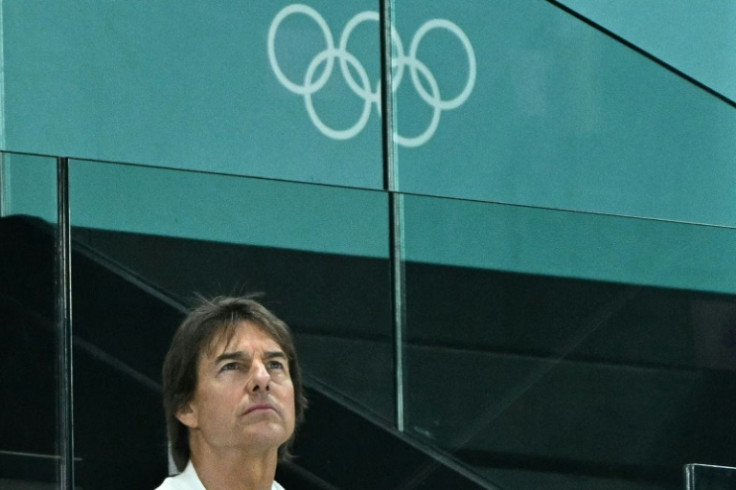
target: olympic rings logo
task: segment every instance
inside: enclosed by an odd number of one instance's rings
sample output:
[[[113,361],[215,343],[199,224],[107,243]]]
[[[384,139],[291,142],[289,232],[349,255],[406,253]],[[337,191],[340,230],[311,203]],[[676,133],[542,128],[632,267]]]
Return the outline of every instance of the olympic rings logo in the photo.
[[[372,105],[376,105],[377,113],[381,117],[381,84],[379,80],[373,90],[367,71],[361,62],[347,50],[348,41],[354,29],[361,23],[370,21],[379,22],[378,12],[365,11],[356,15],[346,23],[336,48],[331,30],[322,16],[313,8],[303,4],[293,4],[284,8],[274,17],[268,32],[268,55],[271,67],[280,83],[292,93],[303,96],[308,115],[317,128],[326,136],[339,140],[350,139],[362,131],[368,121]],[[408,147],[415,147],[425,144],[434,134],[437,129],[442,111],[455,109],[466,101],[474,88],[476,76],[476,61],[473,47],[465,34],[456,24],[444,19],[433,19],[424,23],[414,35],[407,55],[395,27],[391,25],[391,35],[395,55],[392,60],[393,74],[391,91],[395,93],[404,78],[407,68],[414,87],[421,99],[433,109],[431,119],[427,127],[421,134],[411,137],[395,134],[397,144]],[[418,48],[425,35],[434,29],[447,29],[460,40],[467,56],[468,66],[468,79],[462,91],[452,99],[443,99],[436,79],[428,67],[416,57]],[[302,14],[314,20],[324,37],[326,47],[310,61],[302,83],[291,81],[284,73],[278,63],[275,52],[275,42],[278,29],[285,18],[295,14]],[[336,59],[341,73],[352,92],[364,101],[362,111],[356,123],[345,129],[336,129],[328,126],[320,118],[315,109],[312,96],[325,86],[332,74]],[[324,63],[326,69],[316,77],[318,67]],[[420,76],[426,81],[429,91],[421,83]],[[353,76],[350,67],[357,73],[358,81]]]

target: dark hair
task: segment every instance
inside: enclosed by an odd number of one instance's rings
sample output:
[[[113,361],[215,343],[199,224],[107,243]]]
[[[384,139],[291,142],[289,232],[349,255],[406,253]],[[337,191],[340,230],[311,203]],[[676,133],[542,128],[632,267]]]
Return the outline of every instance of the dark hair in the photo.
[[[179,471],[183,471],[190,457],[189,429],[176,418],[177,412],[193,399],[197,384],[199,361],[206,349],[211,349],[216,339],[224,338],[228,343],[235,334],[238,325],[245,320],[254,323],[275,340],[283,350],[288,359],[290,373],[294,390],[296,424],[294,433],[287,442],[280,446],[278,452],[280,460],[288,460],[296,429],[303,420],[307,402],[303,392],[302,378],[291,332],[288,326],[262,305],[249,297],[217,297],[212,299],[202,299],[201,304],[192,310],[183,321],[174,335],[163,365],[163,397],[168,437],[174,462]]]

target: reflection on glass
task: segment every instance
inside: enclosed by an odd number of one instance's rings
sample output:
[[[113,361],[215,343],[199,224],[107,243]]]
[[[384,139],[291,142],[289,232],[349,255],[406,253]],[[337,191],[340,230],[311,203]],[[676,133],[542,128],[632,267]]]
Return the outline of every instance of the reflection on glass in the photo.
[[[56,184],[56,163],[54,159],[11,154],[0,155],[0,271],[0,328],[2,332],[0,359],[0,391],[2,410],[0,421],[0,488],[57,488],[59,464],[59,423],[57,417],[60,401],[57,381],[59,373],[55,311],[55,284]]]
[[[450,452],[505,488],[580,488],[681,489],[683,462],[731,463],[731,432],[736,420],[732,407],[736,401],[736,353],[732,339],[736,319],[735,272],[728,253],[736,244],[736,230],[646,220],[419,197],[405,196],[406,342],[407,430]]]
[[[387,254],[387,196],[377,192],[91,162],[72,161],[71,176],[73,237],[75,241],[74,271],[75,357],[78,454],[87,461],[77,480],[94,488],[110,471],[111,462],[123,459],[140,470],[131,486],[158,485],[166,471],[166,452],[160,389],[160,367],[172,335],[182,317],[182,307],[189,304],[197,293],[206,296],[263,292],[262,302],[289,323],[294,331],[301,362],[308,378],[316,379],[388,421],[393,417],[391,322]],[[108,429],[117,442],[112,447],[97,436]],[[97,417],[101,402],[105,407],[105,418]]]

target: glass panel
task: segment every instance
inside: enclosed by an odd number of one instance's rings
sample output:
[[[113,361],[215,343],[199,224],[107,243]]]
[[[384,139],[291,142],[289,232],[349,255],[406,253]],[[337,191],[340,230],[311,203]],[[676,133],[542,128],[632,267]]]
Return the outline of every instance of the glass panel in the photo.
[[[396,91],[397,131],[400,137],[428,136],[415,145],[399,139],[398,160],[400,190],[405,192],[537,206],[736,226],[736,204],[731,183],[736,172],[736,112],[732,106],[549,2],[523,1],[407,1],[395,2],[395,26],[403,45],[404,56],[395,56],[396,74],[403,68],[403,76]]]
[[[104,160],[142,163],[187,169],[370,188],[382,188],[381,136],[376,90],[379,50],[377,22],[360,23],[348,37],[347,22],[364,11],[377,11],[377,1],[323,2],[313,7],[293,8],[288,1],[257,2],[184,0],[177,2],[85,2],[79,3],[26,1],[3,4],[5,148]],[[334,51],[344,33],[350,55],[341,70]],[[29,111],[28,107],[44,107],[43,112]]]
[[[731,490],[736,484],[736,468],[707,465],[693,464],[689,464],[685,466],[686,483],[685,490]]]
[[[74,161],[71,175],[73,236],[75,240],[74,295],[76,345],[77,453],[91,461],[77,480],[93,489],[116,468],[124,468],[121,457],[140,470],[119,475],[130,480],[129,488],[149,488],[159,483],[166,471],[164,424],[160,411],[160,368],[172,334],[181,320],[183,306],[191,303],[196,292],[206,296],[264,291],[263,302],[292,327],[309,386],[327,385],[384,420],[393,420],[393,352],[390,309],[386,195],[378,192],[159,169]],[[115,431],[116,444],[112,445],[96,436],[103,430]],[[108,387],[101,402],[100,386]]]
[[[724,228],[405,195],[406,345],[406,430],[460,458],[501,487],[520,489],[557,488],[682,489],[682,464],[687,461],[734,465],[730,428],[736,424],[736,376],[733,323],[736,319],[736,270],[731,258],[736,250],[736,230]]]
[[[0,163],[0,302],[0,327],[2,334],[0,345],[0,404],[3,408],[0,420],[0,488],[57,488],[60,465],[59,424],[58,417],[60,400],[58,395],[59,357],[55,310],[55,265],[57,218],[57,168],[55,159],[2,153]]]

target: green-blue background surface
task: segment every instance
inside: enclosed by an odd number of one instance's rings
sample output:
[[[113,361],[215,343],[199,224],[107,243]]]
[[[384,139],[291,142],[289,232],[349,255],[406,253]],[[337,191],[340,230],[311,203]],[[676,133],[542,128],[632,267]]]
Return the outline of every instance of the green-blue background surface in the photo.
[[[307,117],[302,98],[286,90],[276,79],[267,56],[267,34],[272,19],[288,2],[210,1],[163,1],[135,2],[78,0],[68,1],[3,1],[5,149],[230,173],[375,188],[382,183],[380,124],[375,114],[364,131],[350,141],[330,140],[320,135]],[[303,16],[293,16],[278,33],[277,46],[285,71],[299,80],[310,58],[325,47],[318,28]],[[377,2],[356,1],[338,2],[312,2],[332,27],[334,35],[355,12],[377,8]],[[378,68],[378,38],[357,34],[351,49]],[[315,99],[315,104],[334,110],[336,102],[344,111],[359,110],[362,102],[336,99]]]
[[[534,218],[521,233],[483,225],[491,215],[517,213],[512,207],[439,201],[407,206],[405,258],[412,261],[557,274],[629,282],[730,291],[730,231],[624,218],[637,217],[729,227],[736,225],[736,113],[733,106],[549,2],[540,0],[431,2],[395,1],[394,26],[406,54],[421,25],[433,18],[453,22],[467,37],[477,64],[477,78],[467,101],[455,109],[442,111],[435,134],[419,148],[396,145],[399,192],[547,208],[523,213]],[[381,117],[373,103],[364,128],[348,140],[334,140],[322,134],[308,116],[304,98],[280,84],[268,59],[268,27],[287,2],[144,1],[3,1],[3,149],[369,189],[383,189]],[[79,164],[72,177],[88,184],[72,194],[75,225],[373,257],[386,257],[388,230],[378,234],[366,231],[385,224],[386,200],[364,193],[292,185],[285,202],[282,185],[133,170],[115,172],[118,193],[90,193],[95,181],[107,185],[109,169]],[[731,96],[731,3],[665,2],[569,2],[565,4],[726,96]],[[443,100],[456,96],[468,80],[468,58],[459,39],[445,29],[427,32],[416,55],[436,80]],[[302,80],[311,61],[326,45],[317,23],[301,13],[284,19],[274,43],[281,68],[292,81]],[[32,157],[11,156],[4,167],[4,213],[27,213],[52,218],[33,191],[39,168]],[[327,84],[314,94],[314,107],[324,122],[335,128],[348,128],[359,116],[365,100],[352,91],[335,64]],[[397,133],[410,136],[422,133],[432,113],[407,73],[395,92]],[[257,234],[234,227],[211,227],[212,215],[229,201],[244,209],[254,203],[234,189],[258,187],[258,215],[264,223],[290,223]],[[356,27],[347,46],[376,89],[379,77],[378,23],[370,21]],[[377,2],[320,2],[308,3],[324,19],[337,45],[349,21],[361,12],[378,10]],[[192,195],[186,223],[163,227],[159,216],[142,212],[152,185],[160,190],[159,203]],[[460,249],[438,246],[437,237],[459,237]],[[329,237],[316,238],[304,232],[315,227],[331,231]],[[652,256],[670,258],[653,268],[640,267]],[[576,230],[555,232],[553,249],[565,254],[550,255],[549,232],[543,230]],[[694,250],[699,259],[687,266],[683,250]],[[692,37],[691,43],[671,43],[678,35]],[[364,222],[347,219],[369,212]],[[579,211],[613,215],[585,217]]]
[[[423,144],[413,148],[394,138],[395,184],[389,187],[379,103],[355,91],[337,66],[314,61],[326,47],[319,23],[301,13],[285,18],[274,40],[278,63],[290,81],[302,83],[311,66],[316,79],[327,73],[326,83],[308,99],[281,84],[268,57],[268,29],[287,1],[208,0],[0,0],[2,25],[0,215],[27,214],[55,222],[55,156],[70,156],[71,232],[157,284],[174,284],[185,290],[259,278],[293,304],[310,365],[334,387],[342,387],[387,417],[405,418],[406,430],[461,457],[478,449],[491,476],[540,477],[539,483],[501,485],[510,488],[580,488],[589,471],[602,479],[646,480],[667,463],[679,488],[681,456],[696,446],[720,452],[710,462],[734,465],[727,438],[733,416],[719,405],[736,392],[725,380],[734,368],[733,326],[736,285],[736,83],[734,2],[723,0],[559,0],[394,0],[394,77],[402,63],[418,69],[416,80],[406,70],[394,93],[393,130],[404,138],[422,134],[432,117],[431,101],[419,94],[436,83],[441,100],[452,99],[473,79],[466,102],[440,112],[434,134]],[[376,20],[356,25],[345,52],[350,77],[378,90],[381,51]],[[380,6],[377,0],[309,1],[337,45],[353,18]],[[328,138],[309,116],[310,99],[322,122],[335,130],[365,123],[351,138]],[[415,54],[410,48],[428,21],[458,28],[460,38],[442,27],[427,32]],[[456,397],[450,397],[437,386],[454,386]],[[646,482],[631,489],[652,490],[656,482]],[[550,486],[557,477],[574,483]]]

